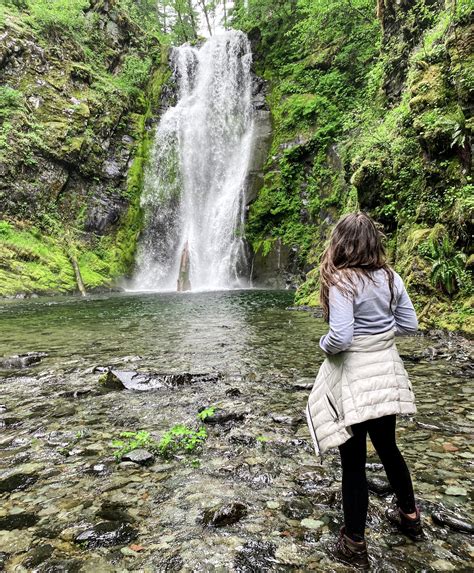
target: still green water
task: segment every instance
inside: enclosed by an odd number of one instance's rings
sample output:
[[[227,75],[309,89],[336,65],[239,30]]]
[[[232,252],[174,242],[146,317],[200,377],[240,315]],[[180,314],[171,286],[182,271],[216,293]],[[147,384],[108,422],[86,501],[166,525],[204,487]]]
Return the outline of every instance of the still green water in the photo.
[[[118,294],[109,296],[39,298],[23,301],[12,300],[0,303],[0,355],[6,356],[34,350],[48,352],[49,356],[42,364],[51,366],[78,363],[92,365],[127,355],[140,355],[148,366],[166,371],[193,370],[245,371],[270,368],[287,372],[298,368],[302,375],[313,376],[318,363],[317,339],[325,330],[324,325],[306,313],[288,312],[285,308],[292,304],[293,293],[286,291],[252,291],[248,290],[181,294],[176,293],[150,294]]]

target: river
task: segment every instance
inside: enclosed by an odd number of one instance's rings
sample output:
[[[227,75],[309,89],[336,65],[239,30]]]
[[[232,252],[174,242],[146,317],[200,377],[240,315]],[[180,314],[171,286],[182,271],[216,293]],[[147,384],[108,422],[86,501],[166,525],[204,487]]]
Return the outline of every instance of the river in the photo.
[[[311,313],[287,310],[293,299],[291,292],[242,290],[187,294],[170,293],[93,295],[86,298],[60,297],[0,302],[0,355],[5,357],[32,351],[48,353],[42,360],[26,368],[0,370],[2,432],[0,440],[0,560],[7,571],[107,571],[175,572],[345,571],[328,559],[324,546],[341,526],[340,473],[337,453],[330,453],[322,463],[314,456],[303,412],[309,389],[323,356],[316,342],[327,326]],[[368,541],[375,571],[469,571],[472,564],[471,537],[434,522],[431,515],[439,512],[471,521],[474,404],[463,359],[450,351],[449,342],[419,336],[399,339],[398,345],[414,387],[418,408],[417,417],[399,420],[399,443],[413,474],[415,489],[423,511],[427,540],[415,545],[390,528],[382,514],[392,498],[374,452],[369,448],[369,476],[372,489],[368,525]],[[200,451],[170,459],[157,458],[149,467],[115,460],[111,443],[123,431],[147,431],[157,440],[176,423],[196,427],[198,410],[211,406],[224,415],[220,422],[206,424],[208,438]],[[209,379],[147,391],[105,390],[99,386],[100,367],[146,372],[213,374]],[[203,515],[214,514],[216,526],[203,526]],[[229,523],[219,522],[219,515],[229,515]]]

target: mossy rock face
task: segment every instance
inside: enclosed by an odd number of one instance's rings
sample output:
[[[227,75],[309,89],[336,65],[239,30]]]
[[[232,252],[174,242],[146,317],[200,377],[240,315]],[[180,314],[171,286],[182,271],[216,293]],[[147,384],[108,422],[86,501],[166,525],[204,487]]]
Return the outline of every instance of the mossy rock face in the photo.
[[[48,34],[30,25],[28,12],[6,8],[5,37],[0,50],[2,61],[0,99],[6,120],[0,128],[0,174],[0,201],[2,214],[10,224],[8,243],[0,253],[0,296],[23,292],[62,292],[75,290],[75,282],[67,252],[69,248],[77,249],[80,270],[87,288],[110,284],[130,269],[142,220],[139,201],[143,183],[142,171],[147,160],[150,142],[160,109],[161,90],[170,73],[157,42],[131,21],[120,5],[114,2],[94,2],[87,18],[92,28],[93,43],[84,29],[84,39],[59,32]],[[123,71],[127,58],[151,62],[150,74],[144,74],[141,85],[132,85]],[[24,248],[23,241],[30,242],[31,250]],[[131,164],[135,172],[129,176]]]
[[[445,75],[441,64],[428,65],[426,68],[419,72],[417,79],[410,85],[411,97],[409,104],[410,110],[414,113],[419,113],[427,107],[440,107],[446,102],[447,96],[447,92],[445,84]]]

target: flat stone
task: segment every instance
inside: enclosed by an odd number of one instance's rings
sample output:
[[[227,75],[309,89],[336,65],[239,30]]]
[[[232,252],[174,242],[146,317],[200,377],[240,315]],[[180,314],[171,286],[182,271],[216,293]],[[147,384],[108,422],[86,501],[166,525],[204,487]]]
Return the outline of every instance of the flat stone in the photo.
[[[32,540],[31,536],[28,532],[24,531],[13,530],[11,531],[0,531],[0,546],[5,552],[9,553],[13,553],[22,552],[28,550]]]
[[[138,557],[139,555],[139,553],[135,551],[134,551],[128,547],[124,547],[120,549],[120,551],[123,555],[133,557]]]
[[[10,513],[10,514],[0,518],[0,530],[6,530],[25,529],[34,525],[39,521],[39,517],[36,514],[24,512],[17,513]]]
[[[84,531],[75,537],[74,541],[79,544],[85,543],[88,548],[101,547],[106,547],[128,543],[134,540],[138,535],[138,531],[127,523],[111,521],[113,522],[102,522],[89,529]]]
[[[305,528],[310,529],[319,529],[325,525],[323,521],[309,518],[304,518],[306,519],[301,520],[300,525]]]
[[[51,557],[55,549],[53,545],[49,544],[44,544],[35,547],[30,551],[28,553],[22,564],[29,569],[33,569]]]
[[[17,355],[11,356],[6,358],[0,359],[0,367],[8,369],[25,368],[33,364],[40,362],[42,358],[43,358],[49,355],[44,352],[28,352],[28,353]]]
[[[236,412],[232,411],[228,412],[224,410],[218,410],[210,416],[206,417],[203,421],[205,424],[212,425],[233,425],[244,420],[247,414],[243,412]]]
[[[12,492],[18,490],[22,490],[27,488],[34,484],[38,479],[38,475],[34,473],[28,473],[16,472],[12,471],[14,472],[9,472],[0,477],[0,493],[7,492]]]
[[[269,509],[277,509],[280,507],[280,503],[276,501],[268,501],[267,500],[266,505]]]
[[[456,567],[448,561],[443,559],[439,559],[430,563],[430,566],[436,571],[455,571]]]
[[[139,465],[144,466],[151,465],[155,461],[155,457],[152,453],[145,449],[141,448],[132,451],[122,456],[122,460],[126,462],[132,462]]]
[[[455,496],[467,496],[468,494],[467,490],[464,488],[460,486],[449,486],[445,488],[445,493],[446,495]]]

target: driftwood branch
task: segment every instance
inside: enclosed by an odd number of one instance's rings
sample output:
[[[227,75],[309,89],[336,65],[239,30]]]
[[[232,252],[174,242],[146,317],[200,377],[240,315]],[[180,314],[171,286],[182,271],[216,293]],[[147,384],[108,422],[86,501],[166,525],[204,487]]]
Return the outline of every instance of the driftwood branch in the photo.
[[[76,259],[73,255],[69,254],[69,258],[70,260],[75,273],[75,275],[77,286],[82,296],[86,296],[87,294],[83,281],[79,266]]]

